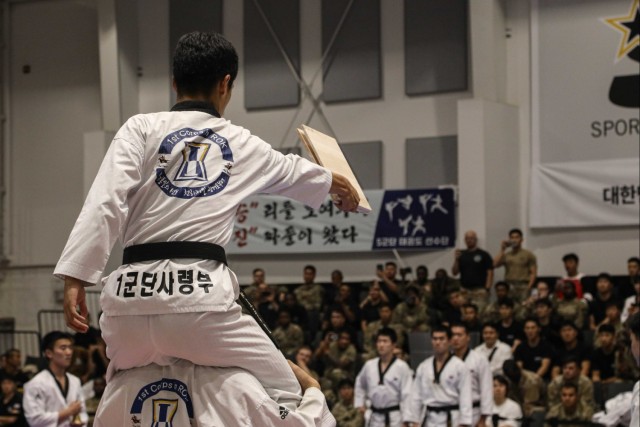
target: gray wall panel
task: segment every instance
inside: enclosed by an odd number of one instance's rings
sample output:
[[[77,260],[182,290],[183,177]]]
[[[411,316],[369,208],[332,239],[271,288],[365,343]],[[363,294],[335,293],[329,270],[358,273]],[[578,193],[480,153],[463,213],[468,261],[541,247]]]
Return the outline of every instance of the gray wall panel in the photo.
[[[298,106],[300,99],[300,93],[298,84],[253,0],[244,0],[244,59],[245,106],[246,110]],[[300,70],[300,43],[299,0],[259,0],[259,4],[288,56],[299,74]]]
[[[381,97],[381,77],[380,0],[355,0],[351,9],[323,65],[323,98],[325,102],[331,102],[350,101],[368,99],[376,99]],[[322,4],[322,40],[323,52],[325,51],[349,2],[348,0],[324,0]]]
[[[457,136],[446,136],[444,137],[412,138],[406,140],[406,184],[407,188],[425,188],[436,187],[440,185],[453,184],[457,185],[458,179],[457,150]]]
[[[407,95],[415,95],[467,90],[468,85],[468,0],[405,0],[405,91]]]
[[[194,31],[205,31],[222,32],[222,6],[223,0],[170,0],[169,6],[170,8],[169,19],[170,31],[170,57],[172,57],[174,50],[179,39],[183,34]]]
[[[382,141],[372,141],[370,142],[364,142],[341,144],[341,148],[360,184],[363,189],[378,189],[382,188]]]

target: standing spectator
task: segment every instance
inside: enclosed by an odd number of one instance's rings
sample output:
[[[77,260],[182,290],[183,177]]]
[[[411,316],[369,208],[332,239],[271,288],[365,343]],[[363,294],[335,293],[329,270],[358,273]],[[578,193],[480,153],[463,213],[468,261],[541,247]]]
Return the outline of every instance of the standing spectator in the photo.
[[[517,364],[514,360],[508,360],[504,362],[503,369],[504,375],[510,380],[513,385],[513,395],[517,401],[521,402],[525,416],[529,416],[536,411],[544,411],[546,397],[544,381],[536,374],[519,368]]]
[[[552,379],[561,374],[561,367],[564,360],[570,357],[576,358],[579,362],[580,366],[580,371],[584,376],[588,376],[590,371],[592,349],[579,340],[580,332],[575,325],[570,321],[566,321],[561,324],[560,333],[562,344],[555,349],[555,357],[553,362],[552,375]]]
[[[522,247],[523,237],[523,232],[519,229],[513,229],[508,232],[509,239],[501,242],[500,251],[494,259],[494,268],[505,266],[505,273],[504,280],[510,284],[513,297],[517,302],[523,302],[527,297],[529,292],[533,286],[537,275],[537,263],[535,255]]]
[[[563,281],[570,281],[574,283],[575,287],[576,294],[578,298],[583,298],[583,291],[581,281],[585,275],[578,271],[579,263],[579,257],[574,253],[570,253],[565,255],[564,255],[562,259],[566,273],[564,277],[563,276]],[[560,294],[559,298],[563,296]]]
[[[493,398],[494,402],[493,409],[493,427],[520,427],[522,418],[522,410],[519,404],[508,397],[509,393],[509,381],[504,375],[497,375],[493,377]]]
[[[562,284],[563,294],[563,299],[558,302],[556,309],[556,313],[561,321],[571,321],[580,329],[584,328],[588,319],[588,307],[585,301],[577,298],[575,290],[575,285],[572,281],[567,281]]]
[[[515,320],[514,311],[514,301],[509,298],[503,298],[499,303],[499,308],[500,320],[496,325],[499,335],[501,341],[509,345],[514,349],[523,340],[523,325]]]
[[[0,379],[7,378],[11,378],[15,383],[18,390],[22,390],[24,384],[29,380],[29,376],[22,369],[22,356],[20,350],[14,348],[7,350],[4,356],[4,364],[2,369],[0,369]]]
[[[559,421],[563,422],[562,425],[572,425],[567,421],[574,421],[585,424],[591,421],[594,405],[587,405],[577,397],[579,394],[578,389],[580,388],[573,383],[566,383],[561,386],[560,402],[551,406],[549,411],[546,416],[547,423],[544,426],[557,426]]]
[[[550,380],[551,366],[553,355],[553,349],[551,345],[542,339],[540,334],[541,330],[539,323],[536,319],[526,319],[524,326],[524,332],[526,339],[518,345],[514,352],[514,359],[517,363],[519,367],[535,373],[542,378],[546,380]]]
[[[393,312],[391,308],[388,304],[384,303],[379,306],[379,315],[380,319],[372,322],[368,324],[364,334],[364,359],[367,360],[371,359],[377,356],[376,343],[376,338],[379,330],[385,327],[393,329],[396,333],[397,338],[395,347],[398,349],[403,349],[405,331],[403,326],[397,323],[393,323]]]
[[[359,307],[361,318],[361,328],[363,332],[366,331],[366,328],[369,323],[374,321],[379,320],[378,308],[384,303],[389,304],[393,310],[393,306],[389,302],[387,296],[381,289],[380,285],[376,283],[373,283],[370,288],[367,296],[361,303]]]
[[[638,293],[636,290],[634,293],[634,287],[636,283],[640,282],[640,258],[636,257],[630,257],[627,262],[628,278],[619,283],[618,290],[618,297],[623,300]]]
[[[72,360],[73,346],[72,336],[64,332],[54,331],[47,334],[43,339],[42,346],[45,356],[48,360],[48,369],[42,371],[26,384],[23,403],[26,419],[31,427],[59,426],[66,427],[85,426],[88,420],[83,397],[80,380],[67,372]]]
[[[490,254],[477,246],[478,239],[475,231],[471,230],[466,232],[464,238],[467,249],[465,250],[456,249],[454,263],[451,269],[452,276],[460,275],[460,283],[467,299],[473,301],[478,307],[481,312],[488,303],[490,290],[493,283],[493,260]]]
[[[580,367],[580,363],[578,359],[574,357],[569,357],[562,362],[562,373],[549,383],[548,390],[548,400],[549,408],[561,402],[561,388],[564,384],[569,383],[575,384],[577,387],[579,399],[583,405],[590,407],[595,406],[593,387],[593,382],[586,376],[581,374]]]
[[[324,287],[324,296],[323,307],[328,307],[335,303],[337,296],[338,296],[340,287],[343,283],[344,278],[343,274],[341,270],[335,270],[331,272],[331,282]]]
[[[375,427],[402,427],[403,419],[407,419],[408,409],[408,400],[411,392],[412,382],[412,372],[406,362],[397,358],[394,353],[397,340],[396,332],[390,328],[383,328],[378,331],[376,338],[376,346],[378,357],[367,361],[357,375],[356,382],[355,405],[364,416],[366,409],[365,403],[369,400],[371,413],[368,426]]]
[[[512,359],[511,347],[498,339],[498,332],[494,323],[487,323],[483,325],[482,332],[483,343],[474,348],[475,351],[487,357],[493,374],[501,374],[504,362],[507,360]]]
[[[381,289],[387,297],[392,308],[395,308],[403,294],[403,288],[402,290],[403,282],[396,280],[397,272],[397,266],[395,262],[390,261],[386,262],[383,269],[377,268],[376,273],[377,279],[373,282],[380,285]]]
[[[420,299],[420,291],[418,287],[412,286],[408,286],[406,289],[404,301],[397,305],[393,312],[393,323],[401,324],[407,332],[420,331],[428,331],[428,319],[426,307],[422,303]]]
[[[258,290],[258,286],[263,283],[266,283],[266,275],[265,271],[261,268],[255,268],[252,272],[252,283],[244,288],[243,291],[248,300],[253,303],[257,296]]]
[[[599,273],[596,284],[597,291],[589,303],[589,326],[591,330],[595,331],[598,325],[603,321],[606,316],[606,308],[611,302],[621,306],[621,303],[618,299],[614,291],[612,279],[608,273]]]
[[[345,379],[339,382],[337,389],[338,395],[338,400],[331,411],[335,418],[338,426],[343,427],[364,427],[364,416],[354,405],[354,384],[352,380],[348,379]]]
[[[493,385],[491,369],[488,360],[483,356],[470,348],[470,335],[463,323],[451,325],[451,348],[455,355],[465,363],[471,377],[473,409],[472,426],[485,426],[488,422],[488,418],[492,416],[493,402],[491,397]]]
[[[454,426],[471,426],[472,415],[471,377],[463,361],[449,352],[451,331],[446,328],[437,326],[431,329],[431,338],[434,355],[422,362],[417,368],[409,401],[409,411],[405,421],[409,427],[416,427],[420,425],[437,426],[449,425]],[[423,408],[426,407],[426,414],[422,420]]]
[[[24,417],[23,404],[23,397],[17,390],[17,385],[13,377],[5,377],[0,380],[0,426],[9,427],[28,427]]]
[[[496,300],[493,302],[488,304],[481,316],[484,323],[495,323],[500,320],[499,307],[500,302],[509,295],[510,288],[509,284],[503,281],[500,281],[495,284],[495,288]]]
[[[306,265],[303,270],[303,284],[297,287],[294,291],[298,301],[307,310],[308,320],[308,325],[311,336],[315,336],[320,324],[320,309],[321,311],[324,295],[324,288],[320,285],[315,283],[316,269],[314,265]]]
[[[291,322],[291,314],[285,309],[280,309],[278,316],[277,326],[273,331],[273,336],[278,343],[283,354],[287,357],[304,344],[304,333],[300,326]]]
[[[358,319],[359,309],[357,300],[353,298],[352,291],[351,292],[352,286],[345,284],[341,284],[338,289],[338,293],[334,297],[333,302],[326,306],[325,311],[325,315],[323,321],[323,326],[329,321],[329,317],[331,310],[337,307],[343,311],[348,322],[351,327],[358,327]]]

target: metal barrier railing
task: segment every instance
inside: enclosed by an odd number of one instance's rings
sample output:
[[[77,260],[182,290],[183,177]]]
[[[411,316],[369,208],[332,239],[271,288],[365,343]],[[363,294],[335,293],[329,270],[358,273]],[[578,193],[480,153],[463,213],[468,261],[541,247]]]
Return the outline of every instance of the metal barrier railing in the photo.
[[[0,354],[4,354],[9,350],[14,348],[20,350],[22,358],[23,365],[27,359],[31,358],[38,359],[41,355],[41,351],[40,347],[41,343],[41,335],[36,331],[25,331],[15,330],[13,331],[4,331],[0,332]]]

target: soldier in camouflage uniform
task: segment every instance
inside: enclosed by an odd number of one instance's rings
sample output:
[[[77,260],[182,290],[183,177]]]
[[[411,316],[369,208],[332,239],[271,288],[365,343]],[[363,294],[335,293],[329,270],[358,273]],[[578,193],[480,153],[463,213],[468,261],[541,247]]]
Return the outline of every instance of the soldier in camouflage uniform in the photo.
[[[309,265],[304,268],[303,277],[304,283],[296,288],[294,292],[299,303],[304,306],[307,311],[312,311],[319,312],[323,303],[324,289],[321,285],[314,283],[316,274],[316,270],[314,266]]]
[[[552,406],[546,416],[546,421],[545,426],[550,427],[555,426],[554,420],[563,421],[562,426],[566,426],[570,427],[574,425],[566,422],[566,421],[589,422],[592,418],[594,412],[593,405],[585,405],[578,397],[578,385],[571,383],[562,385],[560,398],[561,402]],[[576,427],[585,424],[575,424]]]
[[[548,390],[548,406],[550,407],[561,403],[561,389],[567,384],[573,384],[577,387],[578,399],[583,406],[590,407],[595,406],[594,397],[593,382],[587,377],[581,374],[580,361],[574,357],[569,357],[563,361],[562,368],[562,373],[549,383]]]
[[[529,416],[535,411],[546,411],[545,402],[546,394],[544,381],[535,373],[520,368],[512,358],[504,362],[503,367],[503,372],[511,381],[515,386],[512,391],[514,400],[521,402],[524,415]]]
[[[396,348],[402,349],[404,342],[405,331],[403,326],[401,324],[392,322],[393,312],[394,312],[388,304],[384,303],[379,307],[380,320],[374,321],[367,325],[364,335],[364,344],[363,342],[364,352],[363,357],[366,361],[377,356],[377,352],[375,343],[377,332],[383,327],[389,327],[395,330],[397,337]]]
[[[338,427],[364,427],[364,416],[358,409],[354,407],[354,385],[352,380],[348,379],[345,379],[340,381],[337,388],[339,397],[337,402],[332,409],[332,413],[336,419]]]
[[[496,323],[500,320],[499,309],[499,301],[509,296],[509,286],[506,282],[500,281],[495,284],[496,300],[487,305],[481,313],[481,320],[485,323]]]
[[[401,324],[406,331],[428,331],[428,323],[429,319],[427,315],[426,308],[420,300],[420,292],[418,288],[414,286],[408,286],[405,291],[405,297],[404,301],[397,305],[394,310],[392,323]]]
[[[576,297],[575,284],[570,281],[565,281],[563,284],[563,294],[564,296],[562,300],[557,303],[556,312],[560,320],[571,320],[579,329],[583,329],[587,320],[588,307],[584,300],[578,299]]]
[[[277,326],[273,331],[273,335],[283,354],[287,357],[303,345],[304,341],[304,333],[301,327],[291,322],[291,316],[288,310],[280,309],[278,315]]]
[[[347,332],[341,332],[337,341],[331,342],[323,358],[325,365],[324,377],[331,381],[333,385],[338,384],[340,380],[348,378],[355,378],[356,363],[358,355],[355,347],[351,341],[351,335]]]

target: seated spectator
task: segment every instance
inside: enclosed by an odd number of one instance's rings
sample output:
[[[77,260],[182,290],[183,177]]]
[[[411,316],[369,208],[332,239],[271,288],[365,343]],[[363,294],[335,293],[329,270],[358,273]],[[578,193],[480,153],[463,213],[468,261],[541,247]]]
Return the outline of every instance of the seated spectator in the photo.
[[[481,314],[481,317],[484,323],[496,323],[500,320],[499,307],[499,302],[503,299],[508,297],[510,287],[508,283],[501,281],[495,284],[496,301],[488,304],[485,309]]]
[[[559,331],[560,327],[558,322],[554,315],[551,299],[545,298],[536,301],[533,316],[537,319],[541,329],[541,337],[555,347],[561,344],[561,340]]]
[[[541,329],[536,319],[531,318],[526,320],[524,326],[524,333],[527,338],[517,346],[514,352],[514,359],[520,368],[536,373],[537,375],[546,380],[550,379],[551,363],[553,356],[553,350],[552,346],[541,338],[540,333]]]
[[[597,337],[600,346],[594,350],[591,365],[591,378],[593,382],[598,382],[607,383],[621,381],[616,375],[616,366],[619,352],[616,347],[616,341],[615,337],[616,333],[615,329],[612,325],[604,324],[598,328]]]
[[[493,375],[501,374],[504,361],[512,359],[511,347],[498,339],[498,333],[495,324],[489,323],[483,324],[482,333],[483,343],[482,343],[473,349],[480,354],[484,355],[488,358]]]
[[[520,427],[523,416],[521,407],[518,403],[508,397],[509,393],[509,388],[510,382],[504,375],[497,375],[493,377],[493,391],[494,403],[493,410],[492,425],[496,427]]]
[[[332,413],[336,420],[338,426],[343,427],[364,427],[364,418],[362,413],[354,405],[354,384],[352,380],[348,379],[344,379],[339,382],[337,389],[338,400],[332,409]]]
[[[592,349],[579,340],[579,331],[575,324],[569,321],[566,321],[561,324],[560,333],[562,344],[555,349],[555,357],[553,361],[552,378],[557,377],[561,372],[561,368],[563,361],[569,357],[575,357],[579,361],[581,374],[585,376],[589,375],[590,369]]]
[[[392,323],[401,324],[407,332],[418,331],[428,331],[428,320],[426,308],[422,303],[420,299],[420,291],[418,287],[412,286],[407,286],[405,293],[405,297],[403,301],[397,305],[393,311],[393,316]]]
[[[548,403],[549,407],[561,403],[561,390],[562,386],[568,383],[576,385],[577,387],[579,401],[586,406],[593,407],[595,404],[594,400],[593,383],[587,376],[581,374],[579,360],[574,357],[568,357],[563,361],[562,368],[562,374],[553,379],[549,384],[548,389]]]
[[[566,421],[590,422],[594,412],[592,405],[585,405],[579,398],[578,387],[572,383],[567,383],[562,385],[560,395],[560,402],[551,406],[545,418],[547,422],[545,426],[558,426],[558,421],[563,421],[562,425],[571,425]]]
[[[588,310],[588,306],[584,300],[576,298],[575,285],[572,281],[563,282],[563,299],[557,303],[556,313],[560,321],[572,321],[580,330],[586,326]]]
[[[627,298],[624,302],[623,308],[621,316],[621,320],[623,323],[632,315],[637,312],[640,312],[640,276],[636,276],[635,279],[636,280],[633,285],[635,293]]]
[[[298,303],[295,293],[289,291],[284,298],[284,303],[281,305],[288,310],[291,316],[291,321],[302,328],[303,330],[308,331],[309,327],[307,314],[305,309],[302,305]],[[310,342],[310,339],[307,341]]]
[[[338,335],[342,332],[346,332],[350,334],[352,342],[356,342],[356,334],[355,330],[350,327],[346,321],[346,317],[343,311],[339,307],[334,307],[331,311],[330,320],[327,328],[323,330],[321,336],[322,340],[337,341]]]
[[[574,283],[576,292],[577,298],[581,299],[583,296],[583,291],[581,281],[581,279],[586,276],[578,271],[579,265],[579,257],[573,253],[565,254],[562,259],[566,273],[562,280],[566,282],[566,281],[570,281]],[[557,294],[558,299],[564,298],[561,292],[558,296]]]
[[[254,300],[254,305],[257,311],[270,329],[275,328],[278,316],[279,306],[276,295],[275,289],[265,283],[261,283],[258,287],[256,297]]]
[[[98,377],[93,380],[93,396],[85,400],[85,405],[86,409],[89,419],[88,427],[92,426],[97,409],[104,392],[106,385],[106,381],[104,377]]]
[[[315,283],[316,273],[316,268],[312,265],[306,265],[303,270],[303,284],[297,287],[294,291],[298,301],[304,307],[307,312],[308,318],[307,328],[311,337],[315,337],[316,333],[319,329],[321,321],[321,313],[324,297],[324,287]]]
[[[369,323],[364,334],[364,341],[363,345],[364,349],[363,359],[368,360],[377,356],[376,343],[376,337],[379,330],[384,327],[389,327],[396,332],[397,338],[396,347],[402,350],[404,343],[405,331],[403,326],[397,323],[393,323],[393,311],[387,303],[380,305],[379,312],[380,319]]]
[[[618,297],[624,301],[625,299],[638,294],[639,291],[634,287],[636,283],[640,282],[640,258],[636,257],[632,257],[628,259],[627,264],[628,276],[623,280],[617,284]]]
[[[305,372],[317,381],[320,378],[317,372],[313,368],[313,352],[311,347],[304,345],[297,350],[295,354],[294,359],[295,364],[301,368]]]
[[[522,304],[522,313],[525,317],[530,317],[535,315],[535,307],[538,301],[550,301],[552,310],[554,308],[557,300],[551,293],[551,289],[549,284],[545,281],[540,280],[536,284],[531,294]]]
[[[427,267],[423,265],[419,265],[416,269],[416,276],[415,280],[410,283],[417,286],[422,290],[422,292],[426,291],[426,286],[430,285],[428,275],[429,272]]]
[[[17,391],[17,385],[13,377],[8,376],[0,379],[0,426],[19,427],[27,427],[22,404],[23,399],[22,394]]]
[[[265,271],[261,268],[255,268],[252,273],[252,283],[249,285],[243,288],[243,291],[248,300],[253,304],[257,296],[258,290],[258,286],[263,283],[266,283],[266,276]]]
[[[335,303],[338,296],[340,287],[343,283],[344,278],[343,274],[341,270],[335,270],[331,272],[331,281],[324,286],[324,295],[323,308],[329,307]]]
[[[350,327],[354,328],[358,327],[358,319],[359,309],[357,300],[354,299],[352,295],[351,286],[346,284],[341,284],[338,289],[338,293],[336,294],[332,303],[326,306],[327,307],[323,321],[323,328],[326,328],[326,324],[330,321],[329,317],[332,309],[337,307],[341,309],[345,315],[350,326]]]
[[[596,339],[594,343],[594,347],[599,348],[600,344],[597,338],[597,331],[601,325],[609,325],[613,326],[617,335],[621,333],[625,329],[621,321],[621,311],[619,306],[615,303],[611,303],[606,306],[605,316],[604,320],[597,326],[596,331]]]
[[[607,273],[599,273],[596,284],[596,292],[589,304],[589,326],[591,330],[595,331],[597,327],[606,317],[606,307],[612,303],[613,303],[621,307],[622,304],[614,291],[613,282],[611,276]]]
[[[472,303],[465,303],[462,308],[462,323],[464,323],[467,328],[468,332],[481,332],[482,326],[479,316],[478,306]]]
[[[546,411],[545,404],[546,397],[544,381],[539,376],[532,372],[520,369],[514,360],[508,360],[504,362],[503,369],[504,375],[511,381],[513,390],[512,394],[515,400],[521,403],[524,415],[528,417],[535,411]]]
[[[500,320],[496,325],[500,340],[509,345],[514,349],[523,340],[523,328],[522,324],[516,321],[514,317],[514,301],[507,297],[499,301],[499,308]]]
[[[466,302],[462,293],[459,289],[453,289],[449,294],[447,300],[447,304],[445,309],[442,313],[441,323],[446,326],[456,323],[460,323],[462,319],[462,308]]]
[[[6,351],[4,355],[4,363],[0,371],[0,379],[7,378],[11,378],[16,384],[18,391],[22,390],[24,384],[30,379],[28,374],[22,371],[22,356],[20,350],[13,348]]]
[[[330,342],[328,346],[323,347],[324,341],[316,352],[316,357],[323,359],[324,365],[324,373],[323,377],[329,380],[334,387],[343,379],[351,379],[355,378],[356,370],[356,364],[358,356],[356,348],[352,343],[351,336],[348,332],[341,332],[337,341]]]
[[[285,357],[291,355],[294,351],[302,346],[304,342],[304,332],[299,326],[291,322],[291,316],[287,309],[280,309],[278,316],[277,326],[273,331],[273,335],[281,350]]]
[[[460,285],[458,281],[449,277],[446,270],[441,268],[436,271],[434,279],[431,281],[430,290],[430,316],[433,325],[439,322],[437,319],[442,319],[445,311],[449,309],[450,307],[448,300],[449,295],[454,291],[460,291]]]
[[[379,320],[378,308],[384,303],[388,304],[389,302],[387,297],[384,292],[383,293],[379,284],[373,283],[370,288],[367,296],[360,304],[361,326],[362,332],[366,331],[368,323]]]

